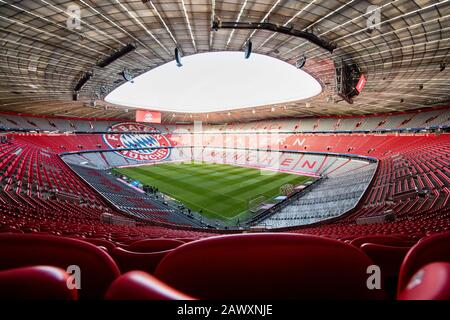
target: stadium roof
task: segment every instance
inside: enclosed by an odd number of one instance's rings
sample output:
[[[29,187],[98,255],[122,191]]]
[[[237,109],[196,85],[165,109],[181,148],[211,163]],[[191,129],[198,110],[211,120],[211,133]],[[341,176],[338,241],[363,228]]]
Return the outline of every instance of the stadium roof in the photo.
[[[249,108],[233,112],[221,112],[195,115],[194,119],[187,113],[163,113],[163,121],[168,123],[201,120],[209,122],[226,122],[295,116],[367,114],[393,112],[444,104],[450,100],[449,68],[442,68],[448,58],[450,46],[450,0],[438,1],[404,0],[388,1],[371,1],[379,7],[369,7],[368,1],[320,0],[297,1],[281,0],[178,0],[127,1],[123,0],[97,1],[26,0],[22,1],[0,0],[1,82],[0,111],[84,117],[101,117],[134,118],[134,112],[104,102],[101,88],[109,92],[120,84],[121,72],[125,67],[136,76],[174,59],[174,50],[177,46],[185,56],[208,51],[243,50],[247,40],[251,37],[254,52],[271,56],[293,64],[304,54],[307,58],[304,69],[321,83],[323,90],[319,96],[279,106],[267,105],[257,109]],[[220,17],[221,21],[260,22],[264,21],[301,30],[308,30],[336,44],[337,48],[332,54],[303,39],[263,30],[211,30],[213,17]],[[356,62],[368,79],[366,89],[349,105],[335,94],[334,60]],[[136,46],[135,50],[104,68],[96,66],[103,59],[130,43]],[[95,73],[81,90],[78,101],[72,101],[73,89],[87,71]],[[79,5],[80,20],[74,19],[67,9],[77,16],[77,8],[72,5]],[[375,18],[379,8],[381,21]],[[278,79],[267,79],[276,83]]]

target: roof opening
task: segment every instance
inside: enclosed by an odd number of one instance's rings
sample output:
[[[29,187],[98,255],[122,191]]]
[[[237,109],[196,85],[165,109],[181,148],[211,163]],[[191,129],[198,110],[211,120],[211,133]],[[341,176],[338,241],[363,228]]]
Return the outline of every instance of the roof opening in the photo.
[[[253,53],[249,59],[244,59],[244,52],[211,52],[182,57],[183,67],[178,67],[176,61],[170,62],[149,71],[135,78],[133,83],[129,82],[123,84],[108,94],[106,98],[107,102],[125,106],[164,111],[198,113],[224,111],[274,104],[286,103],[312,97],[321,92],[321,85],[310,75],[294,66],[273,57]]]

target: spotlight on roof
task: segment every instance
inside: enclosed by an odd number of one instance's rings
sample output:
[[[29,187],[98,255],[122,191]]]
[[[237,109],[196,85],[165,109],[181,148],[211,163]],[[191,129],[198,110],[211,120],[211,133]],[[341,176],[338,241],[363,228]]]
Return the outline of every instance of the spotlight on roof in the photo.
[[[441,72],[445,70],[446,66],[446,62],[442,62],[441,64],[440,62],[440,70]]]
[[[314,44],[332,53],[335,48],[336,50],[336,44],[331,42],[316,35],[312,32],[303,30],[298,30],[294,29],[292,25],[290,26],[282,26],[265,21],[263,22],[258,22],[222,21],[218,18],[214,18],[211,29],[215,31],[219,29],[234,29],[261,30],[265,30],[277,33],[280,33],[305,39]]]
[[[306,62],[306,57],[304,54],[303,56],[299,58],[296,62],[295,66],[297,67],[295,68],[302,69]]]
[[[80,78],[78,82],[74,88],[75,93],[76,92],[80,91],[89,80],[93,77],[94,73],[93,71],[89,71],[85,73],[84,73],[82,77]]]
[[[181,55],[180,51],[176,46],[174,53],[175,59],[178,67],[182,67],[183,66],[181,62]]]
[[[123,47],[117,51],[113,52],[111,55],[103,59],[98,61],[96,65],[101,68],[103,68],[107,66],[117,60],[136,49],[136,46],[133,44],[127,44],[127,45]]]
[[[244,48],[245,52],[245,59],[249,59],[251,55],[252,51],[252,44],[251,40],[248,40]]]
[[[81,78],[79,80],[73,89],[73,93],[72,97],[73,101],[77,101],[79,97],[79,93],[85,85],[94,75],[94,71],[92,69],[91,71],[85,72]]]
[[[123,68],[125,69],[121,72],[121,74],[125,81],[129,82],[134,83],[133,78],[130,72],[127,68]]]
[[[215,17],[212,23],[211,29],[214,31],[218,31],[219,28],[221,28],[221,21],[219,17]]]

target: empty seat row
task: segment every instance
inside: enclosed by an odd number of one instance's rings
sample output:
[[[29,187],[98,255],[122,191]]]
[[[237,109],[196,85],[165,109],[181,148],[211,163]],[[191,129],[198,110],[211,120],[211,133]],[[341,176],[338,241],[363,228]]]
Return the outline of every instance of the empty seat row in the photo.
[[[11,290],[11,296],[18,298],[87,299],[204,299],[387,299],[384,283],[381,288],[374,288],[367,284],[371,268],[375,262],[362,250],[351,244],[317,236],[281,233],[267,234],[247,234],[213,237],[184,244],[161,254],[162,258],[153,270],[141,271],[147,267],[138,262],[139,253],[133,257],[123,254],[121,259],[130,265],[121,271],[115,260],[102,248],[79,240],[44,235],[0,234],[0,296],[5,297]],[[430,298],[437,299],[450,298],[450,282],[448,265],[450,261],[450,232],[424,238],[407,251],[400,270],[397,295],[398,299]],[[70,266],[79,266],[81,283],[71,279]],[[40,278],[40,287],[30,287],[27,278],[32,282]],[[63,286],[70,281],[74,286]],[[437,280],[439,285],[429,285]],[[381,272],[386,271],[382,265]]]

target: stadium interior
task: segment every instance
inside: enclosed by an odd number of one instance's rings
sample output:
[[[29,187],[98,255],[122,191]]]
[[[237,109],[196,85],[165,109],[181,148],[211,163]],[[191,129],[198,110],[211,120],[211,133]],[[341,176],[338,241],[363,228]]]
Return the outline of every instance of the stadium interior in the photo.
[[[2,76],[0,102],[0,299],[113,300],[168,300],[250,299],[450,300],[450,68],[450,4],[448,0],[345,1],[341,0],[209,0],[21,1],[0,0],[0,71]],[[136,86],[141,76],[166,64],[181,72],[189,63],[188,57],[210,52],[239,52],[243,65],[257,54],[272,57],[309,76],[321,86],[320,93],[305,99],[194,112],[172,111],[169,106],[140,107],[111,103],[107,96],[116,90]],[[276,74],[264,80],[274,92],[287,85]],[[176,84],[166,94],[185,99]],[[224,96],[238,95],[222,84]],[[196,83],[185,83],[188,92]],[[222,76],[218,71],[211,79]]]

